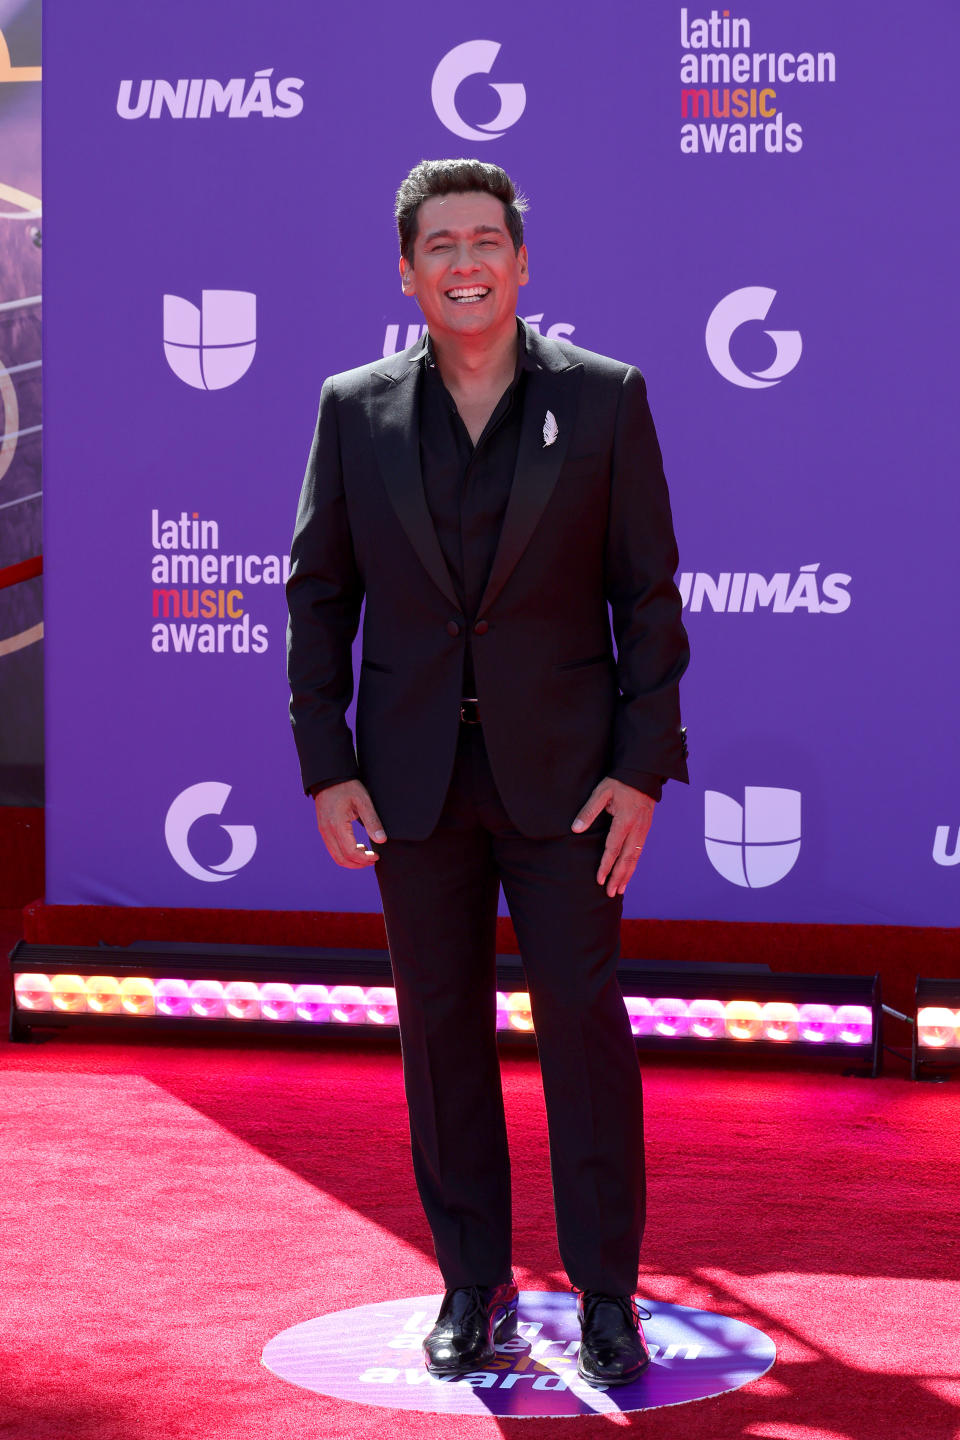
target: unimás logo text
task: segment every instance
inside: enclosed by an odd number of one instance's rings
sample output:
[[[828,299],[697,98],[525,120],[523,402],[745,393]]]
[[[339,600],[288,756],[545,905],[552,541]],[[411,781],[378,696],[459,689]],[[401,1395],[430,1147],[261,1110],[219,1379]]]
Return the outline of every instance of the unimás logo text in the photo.
[[[722,877],[735,885],[746,888],[763,888],[781,881],[796,863],[801,848],[801,793],[791,789],[746,786],[743,804],[720,792],[709,790],[705,792],[705,847],[711,864]]]
[[[182,791],[172,802],[165,817],[164,832],[167,847],[173,859],[186,874],[200,881],[211,883],[227,880],[249,863],[255,853],[257,842],[256,829],[251,825],[222,824],[219,828],[230,838],[230,852],[224,860],[212,865],[203,865],[191,850],[189,837],[192,826],[204,817],[221,815],[233,788],[224,782],[207,781],[195,784]]]
[[[176,120],[209,119],[219,115],[228,118],[294,118],[302,112],[304,103],[300,92],[305,82],[301,78],[287,77],[273,81],[273,68],[257,70],[251,79],[238,77],[227,80],[186,78],[170,81],[165,79],[121,80],[116,105],[117,115],[126,120],[167,118]]]
[[[837,615],[849,609],[852,600],[848,588],[852,582],[852,576],[838,571],[819,576],[820,566],[819,562],[800,566],[798,573],[777,572],[769,576],[756,572],[681,572],[677,581],[684,608],[696,614],[706,609],[721,613],[749,613],[764,609],[777,614],[803,613]]]
[[[171,370],[186,384],[201,390],[219,390],[236,383],[249,369],[256,351],[256,295],[250,292],[226,290],[203,290],[199,307],[178,295],[163,295],[163,327],[164,353]]]
[[[435,112],[445,127],[458,137],[475,142],[499,138],[520,119],[525,107],[526,95],[524,84],[517,82],[490,82],[489,87],[499,96],[499,109],[492,119],[469,123],[458,110],[457,93],[462,83],[471,76],[490,73],[501,49],[501,43],[490,40],[472,40],[460,44],[445,54],[436,67],[431,84],[431,98]]]
[[[952,850],[950,847],[950,825],[940,825],[936,827],[932,856],[935,863],[944,867],[951,867],[960,865],[960,826],[958,826]]]
[[[400,324],[387,324],[382,352],[384,358],[394,355],[415,344],[426,332],[427,325],[418,321],[414,321],[407,324],[405,328]],[[543,330],[544,312],[523,318],[531,329],[543,334],[548,338],[560,341],[570,340],[575,330],[575,325],[564,322],[555,322]]]
[[[775,355],[772,363],[762,370],[747,372],[734,363],[730,348],[734,333],[747,323],[764,321],[778,292],[767,287],[749,286],[732,292],[719,301],[708,318],[705,334],[706,349],[711,362],[723,378],[743,388],[764,389],[776,384],[796,367],[802,353],[802,338],[797,330],[767,330],[763,332],[775,343]]]

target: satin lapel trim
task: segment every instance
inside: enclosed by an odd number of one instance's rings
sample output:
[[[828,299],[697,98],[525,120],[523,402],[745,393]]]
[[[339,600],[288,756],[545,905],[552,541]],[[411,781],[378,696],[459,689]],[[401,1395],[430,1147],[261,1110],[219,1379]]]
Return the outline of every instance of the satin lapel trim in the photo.
[[[556,485],[573,430],[582,374],[582,366],[572,365],[558,371],[543,369],[532,371],[528,377],[524,406],[524,416],[512,486],[497,548],[478,614],[489,608],[515,568],[533,534]],[[558,429],[556,441],[549,445],[544,444],[543,431],[547,410],[554,415]]]
[[[382,372],[392,387],[388,392],[371,398],[367,404],[375,451],[384,486],[402,527],[421,562],[431,578],[459,614],[461,608],[436,533],[426,501],[420,464],[419,442],[417,366],[409,363],[401,373]]]

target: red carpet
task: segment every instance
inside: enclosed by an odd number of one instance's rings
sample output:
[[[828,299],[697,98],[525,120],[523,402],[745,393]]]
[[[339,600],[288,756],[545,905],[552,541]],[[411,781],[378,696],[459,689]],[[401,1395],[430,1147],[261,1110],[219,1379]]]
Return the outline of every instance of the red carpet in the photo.
[[[642,1285],[652,1297],[735,1314],[772,1334],[780,1356],[771,1374],[738,1392],[668,1412],[554,1421],[436,1418],[328,1400],[286,1385],[257,1364],[261,1345],[279,1330],[328,1310],[440,1288],[410,1174],[398,1053],[384,1040],[375,1048],[303,1041],[238,1048],[232,1036],[199,1047],[151,1037],[135,1046],[99,1042],[76,1030],[38,1046],[0,1046],[0,1150],[3,1166],[3,1347],[0,1434],[23,1440],[286,1440],[398,1435],[411,1440],[571,1432],[588,1440],[618,1426],[640,1437],[676,1435],[698,1440],[953,1440],[960,1432],[959,1079],[945,1086],[843,1078],[838,1069],[799,1073],[663,1058],[645,1062],[651,1202]],[[511,1054],[504,1063],[517,1201],[516,1252],[521,1288],[563,1287],[553,1228],[539,1076],[533,1058]]]

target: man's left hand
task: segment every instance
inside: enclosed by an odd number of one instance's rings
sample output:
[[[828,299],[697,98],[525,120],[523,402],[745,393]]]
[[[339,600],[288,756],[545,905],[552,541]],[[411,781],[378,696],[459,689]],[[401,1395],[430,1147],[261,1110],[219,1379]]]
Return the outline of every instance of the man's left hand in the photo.
[[[608,897],[623,895],[642,852],[651,823],[656,802],[644,793],[622,782],[608,777],[598,784],[572,824],[573,831],[578,833],[586,830],[604,809],[613,816],[597,876],[597,884],[605,884]]]

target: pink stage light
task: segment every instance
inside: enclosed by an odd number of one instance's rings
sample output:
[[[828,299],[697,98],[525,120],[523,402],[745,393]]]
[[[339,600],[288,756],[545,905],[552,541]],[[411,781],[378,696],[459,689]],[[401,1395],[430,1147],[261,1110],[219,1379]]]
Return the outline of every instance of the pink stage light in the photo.
[[[648,1035],[652,1033],[655,1021],[652,1003],[646,997],[638,996],[625,996],[624,1000],[633,1035]]]
[[[295,988],[294,994],[297,1019],[312,1023],[324,1023],[329,1020],[331,1008],[329,990],[324,984],[301,984]]]
[[[146,977],[125,977],[120,982],[120,998],[123,1012],[135,1016],[151,1016],[156,1014],[154,981]]]
[[[706,999],[697,999],[691,1002],[689,1010],[690,1024],[690,1033],[702,1039],[722,1039],[725,1035],[726,1021],[724,1005],[721,1001]]]
[[[798,1013],[798,1025],[800,1038],[807,1043],[816,1044],[835,1041],[837,1029],[834,1009],[830,1005],[815,1003],[800,1005]]]
[[[253,981],[231,981],[224,987],[224,998],[227,1017],[240,1020],[255,1020],[261,1017],[261,1001],[259,987]]]
[[[861,1045],[869,1042],[872,1036],[872,1013],[867,1007],[855,1005],[844,1005],[837,1008],[836,1015],[838,1038],[842,1042]]]
[[[158,1013],[172,1017],[184,1017],[191,1014],[190,990],[186,980],[175,978],[162,978],[156,981],[155,990],[155,1005]]]
[[[223,983],[217,980],[203,978],[195,980],[189,985],[190,1007],[193,1014],[199,1018],[224,1018],[226,1014]]]
[[[52,977],[52,998],[54,1008],[67,1013],[79,1013],[87,1010],[87,997],[85,980],[80,976],[60,974]]]
[[[287,982],[267,982],[260,986],[260,997],[261,1017],[266,1020],[284,1023],[297,1019],[297,1006],[293,987]]]
[[[498,991],[496,997],[496,1027],[498,1031],[510,1029],[509,1017],[508,996],[506,993]]]
[[[689,1034],[689,1013],[687,1001],[677,998],[661,998],[654,1002],[652,1008],[655,1033],[668,1038]]]
[[[391,987],[372,987],[366,991],[365,998],[366,1019],[371,1024],[396,1026],[398,1022],[398,1016],[395,990]]]
[[[54,1007],[51,981],[49,975],[21,973],[15,976],[15,990],[17,1005],[24,1009],[34,1011],[51,1011]]]
[[[349,1024],[361,1024],[367,1021],[364,992],[360,986],[340,985],[330,988],[331,1011],[330,1018],[333,1022]]]
[[[799,1039],[799,1013],[796,1005],[785,1002],[769,1002],[763,1006],[761,1011],[764,1038],[781,1043],[792,1043]]]
[[[917,1014],[917,1041],[920,1046],[935,1049],[952,1047],[960,1043],[960,1012],[954,1012],[944,1007],[922,1007]]]
[[[742,1041],[750,1041],[762,1036],[763,1026],[761,1007],[754,1001],[735,1000],[727,1003],[725,1010],[725,1022],[726,1034],[730,1038]]]

